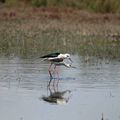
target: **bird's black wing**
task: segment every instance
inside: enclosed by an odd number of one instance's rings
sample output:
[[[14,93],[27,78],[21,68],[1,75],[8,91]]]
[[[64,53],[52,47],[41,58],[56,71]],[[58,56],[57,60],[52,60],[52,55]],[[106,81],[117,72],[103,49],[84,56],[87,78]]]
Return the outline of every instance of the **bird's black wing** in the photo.
[[[53,53],[46,55],[39,57],[42,58],[47,58],[52,57],[56,57],[61,53],[56,52],[58,53]]]

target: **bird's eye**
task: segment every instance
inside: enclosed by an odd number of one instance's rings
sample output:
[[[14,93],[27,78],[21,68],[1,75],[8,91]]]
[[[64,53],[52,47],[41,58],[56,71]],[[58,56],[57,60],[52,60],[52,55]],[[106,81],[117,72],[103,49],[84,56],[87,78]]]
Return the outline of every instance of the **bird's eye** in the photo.
[[[68,67],[71,67],[70,63],[69,65],[68,63]]]
[[[70,57],[68,54],[67,57]]]

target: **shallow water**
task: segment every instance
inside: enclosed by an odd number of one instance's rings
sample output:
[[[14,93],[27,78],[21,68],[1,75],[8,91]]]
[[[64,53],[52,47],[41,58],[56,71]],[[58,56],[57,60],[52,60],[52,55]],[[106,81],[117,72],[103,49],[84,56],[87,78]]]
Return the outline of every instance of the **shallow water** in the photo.
[[[4,57],[0,58],[0,120],[65,120],[102,120],[102,116],[104,120],[120,120],[120,61],[101,59],[91,58],[89,62],[85,62],[83,57],[75,55],[72,58],[74,62],[73,64],[77,68],[66,68],[62,66],[58,69],[59,77],[60,80],[57,87],[57,83],[58,77],[56,73],[54,77],[55,79],[55,84],[53,87],[53,80],[49,89],[47,87],[50,77],[47,70],[49,65],[48,63],[42,61],[41,63],[39,59],[34,60],[30,59],[10,58]],[[67,90],[68,91],[66,95],[66,101],[62,100],[60,104],[52,103],[47,102],[42,99],[43,96],[48,97],[56,92],[60,93]]]

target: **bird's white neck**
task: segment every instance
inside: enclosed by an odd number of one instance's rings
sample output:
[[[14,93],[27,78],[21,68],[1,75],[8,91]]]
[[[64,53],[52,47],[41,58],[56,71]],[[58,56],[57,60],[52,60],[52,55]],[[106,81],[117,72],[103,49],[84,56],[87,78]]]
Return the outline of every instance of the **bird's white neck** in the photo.
[[[66,59],[68,54],[61,54],[57,57],[59,58]]]

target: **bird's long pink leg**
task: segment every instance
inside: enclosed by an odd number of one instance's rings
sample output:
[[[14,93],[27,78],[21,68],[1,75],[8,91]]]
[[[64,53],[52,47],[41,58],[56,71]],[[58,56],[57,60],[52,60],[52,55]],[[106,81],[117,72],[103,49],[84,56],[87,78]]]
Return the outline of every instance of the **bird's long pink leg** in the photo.
[[[56,66],[55,64],[54,71],[54,76],[53,87],[55,84],[55,78],[56,70]]]
[[[49,71],[51,72],[51,69],[52,63],[51,63],[48,70]]]
[[[52,71],[49,71],[50,79],[49,84],[48,82],[48,87],[49,87],[53,78],[51,72]]]
[[[58,69],[57,71],[57,76],[58,76],[57,80],[58,78],[57,83],[57,87],[60,79],[59,76],[59,74]]]
[[[48,86],[50,86],[50,84],[53,78],[51,71],[51,69],[52,63],[51,63],[48,70],[50,76],[50,80]]]
[[[58,78],[57,84],[58,86],[59,80],[59,74],[55,65],[54,70],[57,75],[57,80]]]

